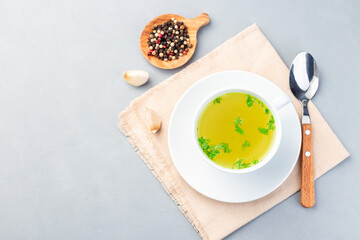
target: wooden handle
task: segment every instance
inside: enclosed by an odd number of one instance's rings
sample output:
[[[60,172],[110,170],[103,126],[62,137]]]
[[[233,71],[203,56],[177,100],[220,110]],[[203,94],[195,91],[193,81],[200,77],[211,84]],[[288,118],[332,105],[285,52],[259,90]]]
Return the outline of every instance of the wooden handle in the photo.
[[[194,21],[194,25],[198,27],[196,28],[199,28],[206,25],[210,22],[210,19],[207,13],[203,13],[201,14],[197,17],[193,18],[192,21]]]
[[[315,202],[314,184],[313,163],[313,158],[312,137],[312,133],[311,124],[303,124],[302,127],[302,166],[301,189],[301,203],[303,207],[310,208],[314,206]]]

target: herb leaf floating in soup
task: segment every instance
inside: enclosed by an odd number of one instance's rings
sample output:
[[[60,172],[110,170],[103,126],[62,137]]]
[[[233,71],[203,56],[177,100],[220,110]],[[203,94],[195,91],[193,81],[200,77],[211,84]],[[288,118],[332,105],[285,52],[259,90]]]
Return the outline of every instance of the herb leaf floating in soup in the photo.
[[[213,104],[219,103],[220,105],[221,99],[222,98],[218,97],[213,100]]]
[[[247,101],[246,102],[248,107],[252,107],[252,106],[254,103],[256,98],[250,95],[247,95]],[[260,100],[257,102],[262,102]]]
[[[213,145],[209,144],[210,140],[202,137],[201,137],[198,139],[200,146],[205,154],[211,159],[213,159],[216,155],[220,154],[220,151],[218,150],[223,150],[224,153],[230,153],[231,151],[229,148],[227,143],[222,143],[217,145]]]
[[[258,129],[260,132],[261,133],[265,135],[269,135],[268,134],[270,130],[274,130],[276,128],[275,123],[275,121],[273,116],[272,114],[267,124],[267,128],[263,128],[259,127]]]
[[[270,151],[275,139],[276,131],[276,124],[273,115],[267,106],[259,99],[249,94],[237,92],[232,92],[218,96],[210,101],[203,109],[199,116],[197,124],[197,136],[199,145],[207,157],[215,163],[223,167],[231,169],[243,169],[257,164],[263,160]]]
[[[269,129],[265,128],[258,128],[258,129],[260,132],[261,133],[265,135],[268,135]]]
[[[272,130],[276,128],[275,121],[273,115],[271,115],[269,122],[267,124],[269,130]]]
[[[235,126],[235,130],[241,134],[242,135],[246,134],[245,133],[244,130],[239,127],[242,125],[242,119],[239,117],[237,117],[234,122]]]
[[[261,107],[263,107],[265,109],[265,113],[268,114],[270,113],[270,111],[262,101],[258,100],[257,101]],[[250,107],[252,106],[247,105]],[[248,97],[249,99],[249,96]],[[250,97],[251,99],[251,96]]]
[[[234,167],[235,165],[237,169],[241,169],[250,167],[251,165],[251,163],[246,163],[245,164],[244,159],[240,159],[233,163]]]
[[[245,151],[246,147],[250,147],[251,146],[250,142],[246,140],[246,142],[245,140],[242,146],[243,151]]]

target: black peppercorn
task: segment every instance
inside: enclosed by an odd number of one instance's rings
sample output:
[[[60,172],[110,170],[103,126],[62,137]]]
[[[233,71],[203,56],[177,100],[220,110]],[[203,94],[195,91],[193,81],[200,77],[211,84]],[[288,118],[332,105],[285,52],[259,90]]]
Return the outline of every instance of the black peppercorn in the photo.
[[[168,20],[158,25],[156,24],[151,27],[150,37],[148,39],[148,43],[149,49],[148,56],[155,56],[159,59],[163,61],[170,61],[175,60],[184,55],[186,55],[190,48],[192,48],[192,44],[189,43],[189,37],[186,25],[182,22],[177,21],[177,20],[173,18],[170,20]]]

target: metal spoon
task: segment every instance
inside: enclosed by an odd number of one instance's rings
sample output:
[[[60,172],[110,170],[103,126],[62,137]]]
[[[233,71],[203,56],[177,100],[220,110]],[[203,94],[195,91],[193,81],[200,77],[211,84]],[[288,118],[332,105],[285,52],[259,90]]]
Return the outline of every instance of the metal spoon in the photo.
[[[291,91],[294,95],[302,104],[303,109],[302,120],[302,167],[301,190],[301,203],[304,207],[309,208],[313,207],[315,203],[314,183],[313,166],[312,132],[311,127],[311,123],[307,105],[317,91],[319,82],[317,65],[316,62],[310,53],[302,52],[297,55],[293,61],[290,70],[289,82]]]

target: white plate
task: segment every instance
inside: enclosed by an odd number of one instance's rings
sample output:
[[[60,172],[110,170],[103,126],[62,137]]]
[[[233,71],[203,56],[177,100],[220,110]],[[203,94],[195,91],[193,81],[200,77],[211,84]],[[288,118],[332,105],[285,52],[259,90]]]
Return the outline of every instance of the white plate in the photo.
[[[194,142],[193,127],[194,119],[201,104],[210,94],[223,90],[237,88],[242,88],[255,89],[263,96],[269,99],[275,99],[282,91],[274,84],[270,81],[258,75],[242,71],[227,71],[213,74],[204,78],[196,83],[189,89],[184,94],[179,100],[174,109],[170,120],[168,142],[171,156],[175,166],[183,178],[189,185],[202,194],[210,198],[220,201],[234,203],[246,202],[258,199],[272,192],[282,184],[292,171],[297,161],[299,155],[301,144],[301,129],[299,119],[294,107],[291,103],[282,108],[279,113],[283,129],[281,142],[278,151],[270,162],[263,167],[253,172],[239,174],[223,172],[217,169],[204,161]]]

